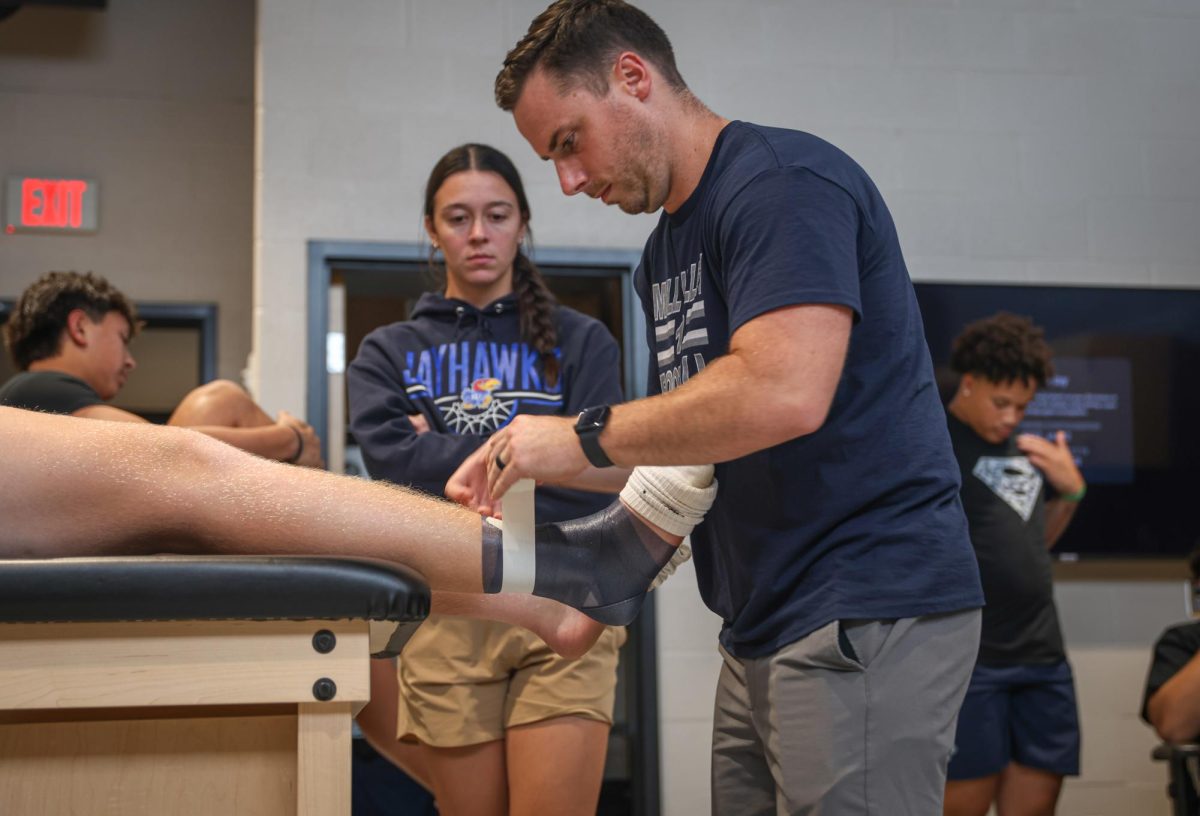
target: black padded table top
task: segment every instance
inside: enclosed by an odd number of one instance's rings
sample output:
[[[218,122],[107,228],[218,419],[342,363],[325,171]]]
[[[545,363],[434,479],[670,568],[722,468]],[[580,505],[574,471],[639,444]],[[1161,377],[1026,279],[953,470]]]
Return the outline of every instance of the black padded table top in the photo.
[[[290,556],[159,556],[0,560],[0,623],[100,622],[206,620],[328,620],[357,619],[398,622],[420,621],[428,614],[431,594],[419,573],[394,563],[362,558]]]

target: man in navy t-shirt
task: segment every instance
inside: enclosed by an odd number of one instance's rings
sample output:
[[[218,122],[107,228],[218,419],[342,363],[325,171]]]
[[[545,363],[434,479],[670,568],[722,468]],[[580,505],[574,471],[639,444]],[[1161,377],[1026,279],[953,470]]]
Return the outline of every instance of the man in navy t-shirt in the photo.
[[[959,481],[917,307],[890,213],[865,172],[837,148],[809,134],[724,120],[693,96],[679,75],[667,37],[645,13],[616,0],[560,0],[540,15],[508,57],[495,85],[497,99],[538,154],[554,163],[565,194],[586,193],[631,213],[665,210],[647,244],[635,280],[646,314],[652,361],[649,399],[585,410],[578,421],[522,416],[494,436],[477,463],[497,497],[519,478],[598,484],[610,465],[717,463],[717,502],[692,537],[702,598],[724,621],[713,743],[714,813],[804,812],[918,814],[939,813],[956,718],[976,654],[982,593],[959,496]]]

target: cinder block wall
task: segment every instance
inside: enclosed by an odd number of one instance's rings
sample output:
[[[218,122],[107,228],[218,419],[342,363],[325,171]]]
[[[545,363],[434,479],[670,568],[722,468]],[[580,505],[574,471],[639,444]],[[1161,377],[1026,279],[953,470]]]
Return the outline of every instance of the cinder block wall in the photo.
[[[844,147],[871,172],[891,205],[914,279],[1200,287],[1200,7],[1192,0],[763,0],[649,0],[643,5],[672,35],[683,73],[699,96],[724,115],[810,130]],[[254,322],[259,391],[268,404],[303,404],[304,246],[306,239],[415,240],[419,233],[421,185],[435,158],[454,143],[483,139],[511,153],[527,180],[538,241],[543,245],[640,248],[653,222],[560,196],[551,169],[535,157],[491,99],[491,82],[504,54],[545,4],[542,0],[395,0],[364,2],[260,0]],[[1061,814],[1166,813],[1161,770],[1146,759],[1152,736],[1134,717],[1150,643],[1158,630],[1181,615],[1178,586],[1167,582],[1070,580],[1057,587],[1067,634],[1079,676],[1085,735],[1084,776],[1066,787]],[[661,645],[664,813],[708,813],[706,745],[716,667],[715,625],[685,573],[662,590]]]
[[[60,174],[98,180],[100,229],[93,235],[0,235],[0,297],[14,298],[40,274],[55,269],[91,270],[104,275],[136,300],[216,302],[219,308],[218,371],[221,376],[239,380],[250,349],[253,127],[254,7],[243,0],[120,0],[103,11],[27,6],[0,22],[0,177]]]
[[[1200,92],[1200,9],[1190,0],[919,0],[812,2],[759,0],[734,5],[705,0],[651,0],[644,4],[673,37],[683,72],[701,98],[726,115],[808,129],[844,147],[872,173],[894,210],[914,279],[1199,286]],[[545,245],[640,247],[652,222],[560,196],[551,170],[535,158],[491,99],[491,82],[503,55],[542,5],[541,0],[456,0],[435,4],[409,0],[352,4],[261,0],[259,45],[255,332],[263,393],[297,405],[304,394],[303,362],[292,352],[304,320],[303,241],[313,237],[415,239],[419,230],[420,187],[433,160],[445,148],[468,139],[489,141],[513,154],[528,180],[538,240]]]

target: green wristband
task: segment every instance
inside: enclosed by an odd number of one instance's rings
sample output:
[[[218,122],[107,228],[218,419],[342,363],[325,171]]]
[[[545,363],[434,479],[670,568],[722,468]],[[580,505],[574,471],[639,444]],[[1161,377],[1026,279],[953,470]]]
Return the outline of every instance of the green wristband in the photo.
[[[1078,491],[1068,494],[1061,494],[1060,496],[1063,500],[1074,503],[1080,502],[1086,494],[1087,490],[1087,486],[1085,482]]]

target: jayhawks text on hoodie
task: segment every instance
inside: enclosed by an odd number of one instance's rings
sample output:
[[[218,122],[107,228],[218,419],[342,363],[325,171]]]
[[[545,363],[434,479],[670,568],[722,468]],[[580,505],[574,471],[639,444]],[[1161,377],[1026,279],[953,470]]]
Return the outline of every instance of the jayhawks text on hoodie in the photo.
[[[555,308],[554,319],[558,334],[559,377],[553,385],[547,384],[538,350],[521,340],[516,295],[505,296],[480,309],[466,302],[427,292],[419,299],[410,319],[373,330],[365,339],[347,372],[350,406],[350,426],[372,478],[412,486],[441,497],[454,470],[493,433],[519,414],[575,416],[586,407],[621,402],[619,350],[607,328],[598,321],[563,306]],[[538,521],[551,521],[584,516],[612,502],[608,495],[539,487],[537,503]],[[431,432],[418,435],[409,417],[418,413],[426,419]]]

